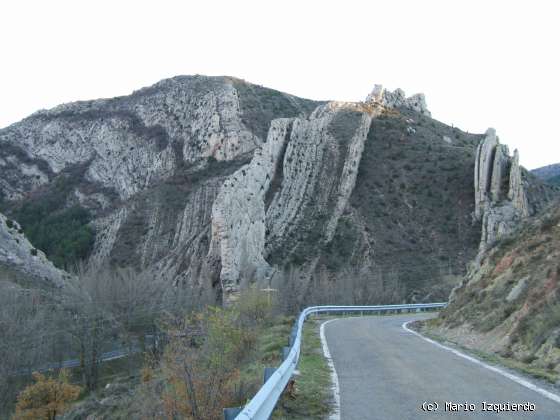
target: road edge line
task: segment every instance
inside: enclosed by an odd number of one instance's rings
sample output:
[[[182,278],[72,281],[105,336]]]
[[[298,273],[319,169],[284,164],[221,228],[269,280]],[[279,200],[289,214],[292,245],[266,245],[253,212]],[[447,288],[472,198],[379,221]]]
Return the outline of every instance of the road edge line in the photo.
[[[341,409],[340,398],[340,391],[338,377],[328,346],[325,334],[325,326],[331,322],[338,320],[338,318],[325,321],[320,325],[320,337],[322,346],[323,354],[331,371],[331,377],[333,397],[334,399],[333,409],[329,416],[329,420],[340,420],[341,416],[340,413]]]
[[[426,337],[418,332],[413,330],[408,327],[408,324],[414,321],[413,319],[402,324],[402,328],[406,331],[413,334],[426,341],[438,347],[451,352],[456,355],[469,361],[501,375],[531,390],[536,392],[549,399],[559,404],[560,404],[560,396],[547,390],[542,388],[523,378],[508,372],[500,368],[488,364],[472,356],[468,355],[453,348],[444,345],[436,341]]]

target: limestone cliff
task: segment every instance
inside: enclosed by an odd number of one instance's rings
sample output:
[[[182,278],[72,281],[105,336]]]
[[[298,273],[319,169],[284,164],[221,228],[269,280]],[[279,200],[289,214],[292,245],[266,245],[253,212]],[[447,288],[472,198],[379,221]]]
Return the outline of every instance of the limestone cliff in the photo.
[[[19,123],[0,131],[0,164],[4,170],[0,180],[4,197],[13,200],[47,182],[62,171],[78,164],[88,164],[84,179],[98,186],[115,190],[121,199],[126,199],[156,182],[169,178],[180,165],[190,164],[211,156],[219,161],[228,161],[253,150],[264,142],[265,138],[244,123],[245,113],[252,112],[257,119],[267,119],[266,96],[259,92],[250,98],[256,105],[257,110],[242,108],[249,99],[242,96],[236,87],[245,83],[236,79],[195,76],[167,79],[151,87],[142,89],[127,97],[65,104],[47,111],[39,111]],[[312,102],[279,94],[276,106],[282,106],[287,116],[294,116],[304,112]]]

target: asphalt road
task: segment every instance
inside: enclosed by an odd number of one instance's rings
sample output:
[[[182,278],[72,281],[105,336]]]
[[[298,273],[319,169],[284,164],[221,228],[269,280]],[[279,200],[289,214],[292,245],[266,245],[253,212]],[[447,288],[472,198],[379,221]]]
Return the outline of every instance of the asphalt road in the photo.
[[[325,326],[325,335],[339,380],[342,420],[475,419],[521,419],[560,420],[560,404],[501,375],[477,365],[450,352],[438,347],[403,329],[402,324],[406,321],[434,316],[427,314],[410,315],[382,316],[336,319]],[[495,403],[534,403],[535,412],[502,412],[482,411],[482,402]],[[445,411],[445,402],[475,404],[475,410],[454,412]],[[438,403],[438,410],[430,412],[421,409],[424,403]]]

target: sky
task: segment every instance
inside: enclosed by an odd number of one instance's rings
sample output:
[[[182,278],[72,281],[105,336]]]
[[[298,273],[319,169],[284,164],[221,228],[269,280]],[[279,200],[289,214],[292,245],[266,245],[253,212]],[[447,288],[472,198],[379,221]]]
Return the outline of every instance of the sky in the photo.
[[[228,75],[307,98],[362,101],[377,83],[392,90],[401,87],[408,94],[423,92],[434,118],[470,132],[483,132],[489,127],[496,128],[501,142],[519,150],[522,164],[530,169],[560,161],[560,135],[557,105],[560,95],[559,15],[560,2],[540,0],[523,1],[433,0],[365,0],[199,1],[49,0],[0,2],[0,128],[16,122],[35,111],[71,101],[124,95],[165,78],[183,74]]]

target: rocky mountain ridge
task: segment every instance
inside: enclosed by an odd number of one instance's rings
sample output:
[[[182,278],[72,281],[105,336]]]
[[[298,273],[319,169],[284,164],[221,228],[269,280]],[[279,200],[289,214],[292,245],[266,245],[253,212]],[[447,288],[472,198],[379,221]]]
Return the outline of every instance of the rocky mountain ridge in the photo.
[[[560,163],[556,163],[558,164],[553,164],[545,166],[531,170],[532,173],[536,176],[543,180],[546,180],[553,177],[560,175]]]
[[[302,273],[297,284],[302,305],[306,299],[324,300],[336,297],[315,296],[330,283],[343,290],[346,279],[354,275],[366,279],[350,299],[356,302],[444,299],[479,249],[481,225],[490,237],[536,210],[553,194],[519,169],[502,148],[498,160],[493,158],[497,141],[488,132],[475,157],[475,149],[483,136],[468,134],[431,119],[423,94],[406,98],[403,91],[388,92],[378,85],[363,103],[314,102],[228,77],[181,76],[163,81],[125,97],[68,104],[46,111],[41,111],[0,131],[0,209],[11,218],[27,220],[23,225],[33,242],[46,233],[41,227],[50,223],[49,215],[56,215],[59,224],[80,210],[81,222],[95,230],[95,239],[87,257],[90,262],[148,269],[177,287],[183,285],[194,291],[211,287],[223,302],[233,301],[239,288],[251,283],[282,282],[282,275],[295,266]],[[497,188],[505,178],[513,185],[508,189]],[[87,245],[85,236],[71,239]],[[478,181],[472,183],[476,160]]]
[[[539,178],[547,183],[554,185],[560,186],[560,164],[553,164],[531,170],[531,174],[532,173]]]

